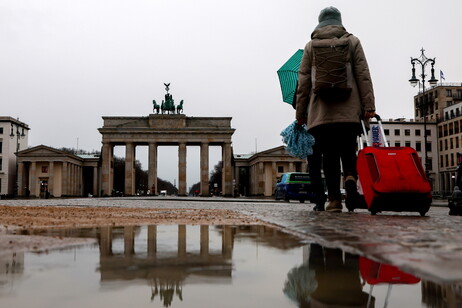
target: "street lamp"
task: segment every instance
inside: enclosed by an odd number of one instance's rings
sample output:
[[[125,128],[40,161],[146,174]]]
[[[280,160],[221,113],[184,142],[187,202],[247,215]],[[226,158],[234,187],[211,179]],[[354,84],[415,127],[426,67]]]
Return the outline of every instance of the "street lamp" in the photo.
[[[14,131],[14,127],[12,122],[11,124],[11,128],[10,137],[12,140],[15,136],[16,138],[16,149],[15,153],[16,157],[16,163],[15,161],[16,167],[16,174],[14,190],[14,197],[17,197],[18,193],[18,154],[20,145],[19,141],[20,137],[23,138],[25,137],[24,128],[23,126],[22,129],[22,133],[20,133],[19,127],[20,126],[16,124],[16,132]]]
[[[415,71],[415,66],[420,64],[421,72],[420,76],[422,84],[422,100],[420,104],[421,114],[424,120],[424,138],[425,146],[424,144],[425,158],[425,172],[429,180],[429,166],[427,144],[427,135],[426,122],[428,103],[426,99],[425,92],[425,79],[426,75],[425,72],[425,68],[427,64],[431,64],[431,78],[427,81],[433,86],[437,84],[438,80],[435,78],[434,71],[435,58],[431,59],[426,57],[424,53],[425,50],[422,47],[421,54],[419,58],[411,58],[412,70],[412,76],[409,82],[414,87],[418,84],[420,80],[416,78]]]

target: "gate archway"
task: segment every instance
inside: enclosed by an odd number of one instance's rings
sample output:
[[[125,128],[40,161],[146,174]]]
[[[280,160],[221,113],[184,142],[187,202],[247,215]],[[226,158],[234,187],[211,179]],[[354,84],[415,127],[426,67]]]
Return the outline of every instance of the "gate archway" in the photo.
[[[113,168],[114,146],[121,145],[126,147],[125,164],[125,184],[124,191],[125,195],[135,195],[135,189],[135,150],[138,145],[148,145],[149,149],[148,160],[148,185],[153,193],[157,195],[157,152],[159,146],[172,145],[178,145],[178,193],[182,196],[187,195],[186,178],[186,171],[187,145],[200,145],[200,170],[201,196],[209,196],[209,146],[222,146],[223,174],[222,184],[224,196],[232,196],[233,180],[231,163],[232,159],[232,150],[231,139],[235,129],[231,128],[231,117],[188,117],[182,114],[172,114],[168,115],[158,114],[151,114],[147,117],[103,117],[103,127],[98,129],[102,136],[102,155],[101,182],[102,195],[110,195],[113,189]]]

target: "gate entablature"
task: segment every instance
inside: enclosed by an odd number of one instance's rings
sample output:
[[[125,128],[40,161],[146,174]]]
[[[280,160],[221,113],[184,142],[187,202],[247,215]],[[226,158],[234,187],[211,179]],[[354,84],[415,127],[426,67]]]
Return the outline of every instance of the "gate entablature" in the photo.
[[[162,145],[179,145],[179,195],[186,195],[186,145],[201,145],[200,157],[201,173],[201,193],[204,197],[209,195],[208,178],[208,166],[209,162],[208,147],[212,145],[222,146],[223,175],[223,195],[232,195],[231,139],[235,129],[231,128],[231,117],[188,117],[183,114],[151,114],[147,117],[103,117],[103,127],[98,129],[102,136],[103,149],[102,154],[102,185],[103,195],[109,195],[113,188],[113,146],[118,145],[126,145],[125,195],[135,195],[134,175],[135,147],[139,145],[149,145],[149,162],[148,166],[149,184],[152,193],[157,194],[157,146]]]
[[[103,136],[102,142],[109,142],[117,144],[123,144],[126,142],[132,142],[138,144],[147,144],[153,141],[153,137],[156,142],[167,144],[177,144],[181,142],[185,142],[189,145],[199,145],[205,140],[212,145],[219,145],[225,142],[230,142],[235,129],[231,128],[231,117],[188,117],[184,115],[163,115],[152,114],[148,117],[103,117],[104,122],[103,127],[98,130]]]

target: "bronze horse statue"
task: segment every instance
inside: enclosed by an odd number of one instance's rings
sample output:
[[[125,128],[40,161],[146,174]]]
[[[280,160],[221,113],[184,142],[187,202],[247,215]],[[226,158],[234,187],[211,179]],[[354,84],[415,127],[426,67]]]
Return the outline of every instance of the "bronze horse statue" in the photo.
[[[160,111],[160,105],[157,104],[155,100],[153,100],[153,112],[155,111],[158,115]]]
[[[183,100],[181,100],[179,104],[180,105],[177,105],[176,109],[176,113],[178,114],[183,113]]]

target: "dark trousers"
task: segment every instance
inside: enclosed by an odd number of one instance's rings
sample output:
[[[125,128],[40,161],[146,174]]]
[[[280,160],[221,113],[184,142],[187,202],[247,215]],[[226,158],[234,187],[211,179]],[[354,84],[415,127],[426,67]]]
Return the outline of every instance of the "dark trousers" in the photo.
[[[308,165],[310,176],[312,188],[315,195],[315,204],[318,205],[323,206],[326,200],[324,189],[324,184],[322,180],[321,170],[322,166],[322,154],[316,140],[315,139],[315,144],[312,149],[313,149],[312,155],[309,155],[307,159],[308,161]]]
[[[356,158],[357,140],[359,125],[354,123],[334,123],[317,126],[309,131],[315,137],[315,143],[313,147],[313,154],[308,157],[308,162],[312,183],[316,196],[324,195],[324,189],[321,177],[321,168],[323,168],[327,187],[329,200],[341,199],[340,187],[341,165],[343,169],[344,176],[352,175],[357,179],[356,164]]]

